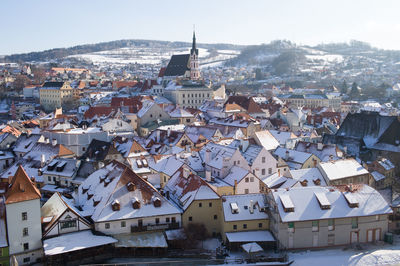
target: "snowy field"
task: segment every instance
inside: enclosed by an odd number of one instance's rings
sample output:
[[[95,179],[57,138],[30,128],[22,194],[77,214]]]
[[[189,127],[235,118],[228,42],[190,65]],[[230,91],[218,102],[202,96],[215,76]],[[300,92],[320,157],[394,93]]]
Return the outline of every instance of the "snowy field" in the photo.
[[[296,252],[289,253],[289,259],[294,261],[293,265],[319,266],[321,265],[325,266],[348,265],[354,266],[369,265],[400,265],[400,239],[398,236],[394,245],[385,244],[379,245],[380,244],[367,246],[362,250],[358,250],[350,249],[346,250],[340,249],[335,249],[316,251],[310,251]]]
[[[166,49],[168,48],[146,47],[127,47],[123,48],[97,52],[84,54],[72,55],[68,57],[92,63],[95,65],[111,65],[118,66],[130,64],[141,64],[158,65],[169,60],[172,55],[189,53],[191,47],[176,48]],[[213,67],[214,64],[218,65],[227,60],[237,56],[241,52],[236,50],[216,50],[212,55],[207,49],[199,48],[199,54],[200,64],[209,67]]]

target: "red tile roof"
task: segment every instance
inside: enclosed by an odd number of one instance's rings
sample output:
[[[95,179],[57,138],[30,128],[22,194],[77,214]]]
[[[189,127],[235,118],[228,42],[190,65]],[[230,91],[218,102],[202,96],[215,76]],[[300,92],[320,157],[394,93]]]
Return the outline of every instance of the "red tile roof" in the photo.
[[[41,199],[41,195],[38,189],[28,176],[22,166],[20,165],[17,170],[13,178],[12,178],[10,187],[5,196],[6,200],[6,204],[16,203],[19,202],[37,199]]]

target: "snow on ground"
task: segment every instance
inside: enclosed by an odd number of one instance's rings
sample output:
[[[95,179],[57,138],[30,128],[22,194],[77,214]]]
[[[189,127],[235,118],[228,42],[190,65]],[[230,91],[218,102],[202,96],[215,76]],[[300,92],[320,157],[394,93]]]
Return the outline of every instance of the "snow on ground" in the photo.
[[[327,54],[323,55],[306,55],[306,58],[313,61],[316,60],[321,60],[325,62],[326,63],[338,62],[342,62],[343,61],[343,57],[342,55],[332,54]]]
[[[316,251],[310,251],[296,252],[289,253],[289,260],[294,260],[293,265],[319,266],[322,265],[326,266],[335,265],[350,265],[354,266],[369,265],[400,265],[400,244],[398,241],[396,245],[388,245],[380,246],[376,245],[372,246],[368,246],[368,249],[360,250],[348,249],[350,250],[335,249]]]
[[[221,246],[221,241],[216,238],[209,238],[211,239],[207,239],[201,242],[199,242],[198,247],[206,250],[215,251],[216,249],[217,248]]]

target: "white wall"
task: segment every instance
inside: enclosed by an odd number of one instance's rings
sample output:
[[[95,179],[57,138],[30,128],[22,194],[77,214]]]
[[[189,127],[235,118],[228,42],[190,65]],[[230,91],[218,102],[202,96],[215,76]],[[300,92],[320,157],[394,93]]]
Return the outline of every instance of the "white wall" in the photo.
[[[9,242],[9,249],[10,255],[21,253],[32,253],[31,251],[37,250],[42,248],[42,240],[41,219],[40,200],[36,199],[32,200],[9,204],[6,205],[7,230]],[[23,243],[29,243],[29,251],[24,251]],[[22,213],[27,211],[27,220],[23,221],[22,218]],[[23,228],[28,228],[28,236],[23,236]]]

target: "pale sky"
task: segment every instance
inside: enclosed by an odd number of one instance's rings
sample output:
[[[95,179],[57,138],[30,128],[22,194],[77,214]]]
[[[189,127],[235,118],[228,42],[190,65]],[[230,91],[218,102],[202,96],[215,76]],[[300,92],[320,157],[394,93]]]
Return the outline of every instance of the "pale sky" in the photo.
[[[190,42],[194,23],[198,42],[207,43],[259,44],[278,39],[286,39],[301,44],[311,44],[348,41],[352,39],[369,42],[375,47],[400,50],[400,22],[398,18],[400,10],[400,0],[239,0],[180,0],[69,0],[63,1],[45,0],[0,0],[0,22],[1,28],[0,55],[43,50],[47,49],[123,39],[145,39]]]

